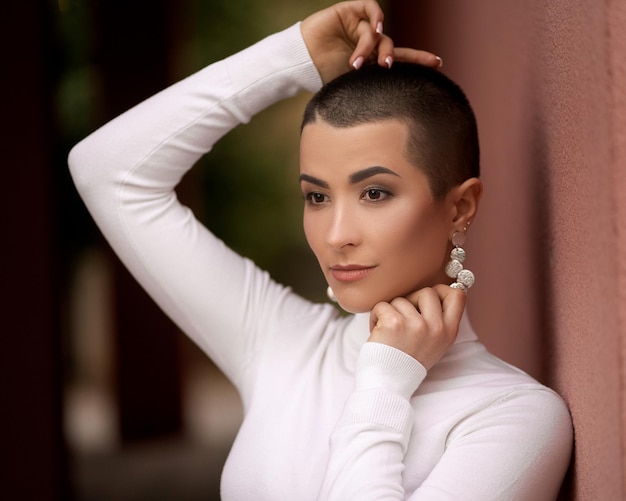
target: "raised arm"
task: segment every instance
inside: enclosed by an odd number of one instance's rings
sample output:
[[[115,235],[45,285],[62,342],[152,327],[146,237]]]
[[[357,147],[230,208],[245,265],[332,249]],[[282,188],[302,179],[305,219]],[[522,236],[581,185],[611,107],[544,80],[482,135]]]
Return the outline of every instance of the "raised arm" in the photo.
[[[184,173],[227,132],[273,103],[304,90],[316,91],[325,78],[351,69],[350,58],[367,57],[383,50],[396,54],[391,41],[375,30],[382,22],[382,12],[374,1],[355,1],[337,5],[312,16],[302,23],[270,37],[229,58],[211,65],[143,102],[101,128],[77,145],[70,154],[69,165],[76,185],[91,214],[117,254],[135,277],[168,315],[237,383],[240,367],[246,366],[258,340],[255,333],[267,331],[268,324],[278,318],[279,310],[292,308],[291,296],[248,262],[229,250],[198,222],[190,211],[179,203],[174,190]],[[408,51],[414,57],[430,57],[426,54]]]
[[[117,254],[135,277],[166,313],[237,383],[257,342],[256,333],[262,331],[287,294],[249,262],[229,250],[195,219],[190,210],[179,203],[174,189],[185,172],[227,132],[270,104],[304,90],[315,91],[321,82],[302,39],[299,26],[295,25],[222,61],[213,64],[145,101],[104,126],[78,144],[70,153],[69,162],[74,181],[91,214]]]

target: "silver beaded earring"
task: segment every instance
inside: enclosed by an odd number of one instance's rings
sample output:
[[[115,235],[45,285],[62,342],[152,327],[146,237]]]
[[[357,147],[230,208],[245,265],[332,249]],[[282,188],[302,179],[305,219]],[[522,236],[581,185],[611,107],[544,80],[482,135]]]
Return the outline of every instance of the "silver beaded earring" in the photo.
[[[329,285],[326,292],[328,297],[332,302],[337,302],[337,299],[332,288]]]
[[[461,289],[465,292],[475,283],[475,275],[469,270],[464,268],[463,263],[466,257],[466,251],[461,247],[465,242],[465,231],[455,231],[451,239],[452,243],[454,246],[450,254],[450,260],[447,264],[445,269],[446,275],[456,280],[449,287]]]

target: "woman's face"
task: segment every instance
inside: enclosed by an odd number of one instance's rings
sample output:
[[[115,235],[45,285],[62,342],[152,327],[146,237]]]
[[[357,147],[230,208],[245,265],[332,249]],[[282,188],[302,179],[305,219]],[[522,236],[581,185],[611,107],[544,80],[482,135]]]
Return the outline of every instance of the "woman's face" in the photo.
[[[411,164],[405,155],[408,133],[408,127],[400,121],[392,120],[343,128],[336,128],[319,119],[303,128],[300,149],[300,182],[305,199],[304,228],[307,240],[340,304],[347,312],[365,312],[371,310],[376,303],[406,295],[422,287],[449,282],[443,269],[449,257],[449,243],[455,206],[445,198],[436,204],[431,194],[427,177],[418,166]]]

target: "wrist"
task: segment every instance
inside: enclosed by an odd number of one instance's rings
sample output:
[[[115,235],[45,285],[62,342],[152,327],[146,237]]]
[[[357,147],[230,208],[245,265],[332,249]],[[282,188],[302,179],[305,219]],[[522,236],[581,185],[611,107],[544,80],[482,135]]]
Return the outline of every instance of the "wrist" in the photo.
[[[356,390],[367,390],[377,388],[383,388],[404,398],[409,399],[425,378],[427,371],[421,363],[409,355],[400,350],[384,344],[373,342],[367,342],[363,346],[359,355],[355,372]]]

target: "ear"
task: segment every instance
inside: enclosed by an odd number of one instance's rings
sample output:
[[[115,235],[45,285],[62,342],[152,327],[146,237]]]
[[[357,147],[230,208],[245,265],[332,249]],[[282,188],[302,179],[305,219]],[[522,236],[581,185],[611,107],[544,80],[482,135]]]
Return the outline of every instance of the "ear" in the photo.
[[[477,178],[470,178],[459,185],[454,187],[448,194],[449,200],[452,206],[452,232],[457,231],[466,231],[468,227],[474,219],[476,215],[483,190],[482,182]]]

